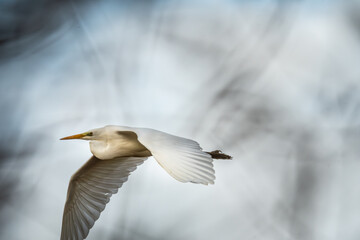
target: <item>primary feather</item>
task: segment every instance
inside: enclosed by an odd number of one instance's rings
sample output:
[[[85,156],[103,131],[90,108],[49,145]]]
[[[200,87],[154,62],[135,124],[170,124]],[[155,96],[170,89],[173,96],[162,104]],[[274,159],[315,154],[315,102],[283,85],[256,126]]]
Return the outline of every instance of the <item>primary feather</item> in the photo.
[[[127,179],[131,172],[135,170],[137,166],[143,163],[146,158],[134,157],[124,157],[112,159],[113,160],[103,161],[94,156],[87,161],[72,177],[69,184],[67,198],[64,209],[61,236],[61,240],[73,240],[84,239],[88,235],[89,231],[93,226],[113,194],[117,193],[118,190]]]
[[[209,154],[203,151],[199,144],[192,140],[171,135],[160,131],[149,129],[135,129],[134,131],[138,136],[138,140],[149,150],[160,165],[173,177],[177,180],[183,182],[189,182],[205,184],[205,185],[214,183],[215,178],[213,166],[213,160]]]

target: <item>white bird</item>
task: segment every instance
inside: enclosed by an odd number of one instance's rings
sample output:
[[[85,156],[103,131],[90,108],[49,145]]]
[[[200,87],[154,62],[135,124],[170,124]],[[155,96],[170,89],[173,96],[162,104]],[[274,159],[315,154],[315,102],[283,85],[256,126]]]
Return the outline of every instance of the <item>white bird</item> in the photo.
[[[214,184],[215,177],[212,163],[213,159],[232,159],[229,155],[224,154],[218,150],[211,152],[204,152],[197,142],[192,140],[172,135],[156,130],[144,128],[137,128],[109,125],[102,128],[94,129],[84,133],[62,138],[60,140],[77,139],[90,140],[90,149],[93,155],[71,178],[68,188],[67,198],[64,209],[61,234],[61,240],[68,240],[85,239],[89,232],[109,201],[111,196],[116,193],[123,183],[127,181],[129,175],[133,171],[149,157],[153,156],[157,161],[172,177],[181,182],[188,182],[204,184]]]

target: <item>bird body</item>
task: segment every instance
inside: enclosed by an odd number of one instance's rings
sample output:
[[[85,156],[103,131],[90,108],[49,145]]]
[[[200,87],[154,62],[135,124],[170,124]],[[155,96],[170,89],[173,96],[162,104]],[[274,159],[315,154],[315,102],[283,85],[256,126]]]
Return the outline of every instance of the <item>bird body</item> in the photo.
[[[95,129],[91,132],[101,132],[96,139],[90,142],[90,149],[94,156],[102,160],[112,159],[116,157],[126,157],[131,156],[148,157],[152,155],[144,145],[139,142],[136,132],[142,130],[128,127],[112,126],[107,126],[100,129]],[[106,131],[103,134],[102,131]]]
[[[63,138],[60,140],[77,139],[90,140],[90,150],[94,156],[79,169],[71,178],[68,189],[68,193],[64,210],[61,236],[61,240],[78,239],[85,239],[89,232],[109,201],[112,194],[116,193],[123,183],[127,181],[129,175],[133,171],[149,157],[153,156],[157,161],[172,177],[181,182],[188,182],[204,184],[204,185],[213,184],[215,179],[215,172],[213,168],[213,159],[232,159],[229,155],[224,154],[218,150],[211,152],[204,152],[198,143],[192,140],[176,136],[152,129],[144,128],[135,128],[111,125],[100,128],[94,129],[84,133]]]

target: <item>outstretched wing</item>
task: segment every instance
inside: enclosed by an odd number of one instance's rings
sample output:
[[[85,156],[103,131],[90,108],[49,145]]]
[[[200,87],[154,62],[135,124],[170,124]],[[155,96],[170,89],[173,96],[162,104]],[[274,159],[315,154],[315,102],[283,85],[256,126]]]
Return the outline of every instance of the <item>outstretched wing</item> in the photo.
[[[159,131],[151,129],[134,128],[133,131],[138,135],[138,141],[144,145],[149,150],[160,165],[174,178],[182,182],[189,182],[205,184],[205,185],[214,183],[215,177],[211,155],[203,151],[202,150],[198,143],[192,140],[175,136]]]
[[[127,157],[117,158],[110,160],[101,160],[93,156],[73,175],[70,181],[63,216],[61,235],[61,240],[72,240],[85,239],[95,222],[99,217],[105,206],[109,201],[111,196],[117,192],[124,182],[126,182],[131,172],[135,170],[137,166],[143,163],[146,158],[140,157]]]

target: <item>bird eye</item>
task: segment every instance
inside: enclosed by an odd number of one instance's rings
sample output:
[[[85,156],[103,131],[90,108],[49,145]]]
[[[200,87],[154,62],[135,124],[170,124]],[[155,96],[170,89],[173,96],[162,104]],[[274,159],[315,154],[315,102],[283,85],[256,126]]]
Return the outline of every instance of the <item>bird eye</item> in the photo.
[[[85,135],[89,136],[93,136],[93,132],[89,132]]]

